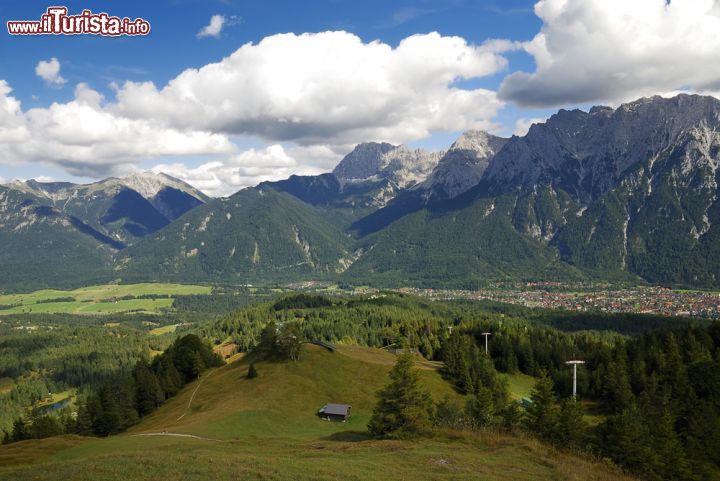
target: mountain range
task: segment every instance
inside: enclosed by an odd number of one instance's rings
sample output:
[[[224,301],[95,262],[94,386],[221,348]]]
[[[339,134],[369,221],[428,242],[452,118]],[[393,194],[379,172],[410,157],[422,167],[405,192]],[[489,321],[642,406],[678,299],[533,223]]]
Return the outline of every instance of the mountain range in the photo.
[[[57,282],[87,282],[98,279],[191,281],[246,283],[327,279],[370,284],[470,287],[487,280],[611,280],[708,287],[720,284],[720,204],[717,199],[718,165],[720,161],[720,101],[710,96],[681,95],[671,98],[645,98],[616,107],[593,107],[590,111],[562,110],[543,123],[534,124],[526,135],[503,138],[479,131],[466,132],[447,151],[429,152],[378,142],[361,143],[330,173],[265,182],[225,198],[210,199],[188,185],[163,174],[143,174],[86,185],[60,183],[16,182],[0,187],[0,268],[9,274],[0,283],[5,288],[19,284],[52,285]]]
[[[0,187],[0,243],[3,247],[0,256],[3,286],[47,286],[73,284],[108,279],[116,253],[145,236],[166,226],[188,211],[208,201],[209,197],[184,182],[167,175],[147,172],[120,178],[110,178],[91,184],[77,184],[62,182],[14,181]]]

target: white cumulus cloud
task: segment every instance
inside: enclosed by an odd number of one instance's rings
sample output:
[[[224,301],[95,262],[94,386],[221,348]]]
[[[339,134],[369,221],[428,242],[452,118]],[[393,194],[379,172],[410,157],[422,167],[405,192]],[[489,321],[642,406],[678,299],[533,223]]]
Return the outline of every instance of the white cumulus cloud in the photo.
[[[712,67],[720,63],[720,2],[713,0],[539,0],[535,6],[535,13],[544,21],[541,31],[522,47],[535,59],[536,69],[533,73],[515,72],[504,79],[499,96],[523,106],[551,106],[595,102],[615,103],[661,92],[676,90],[709,91],[720,88],[720,70]]]
[[[34,179],[35,180],[39,182],[46,182],[44,183],[54,182],[57,180],[56,179],[50,176],[41,175],[39,176],[35,176]]]
[[[35,70],[36,75],[44,80],[48,85],[58,87],[63,85],[67,82],[60,74],[60,63],[57,58],[54,57],[47,61],[42,60],[37,63]]]
[[[548,119],[544,118],[519,118],[516,122],[513,134],[518,136],[522,136],[526,135],[528,131],[533,124],[543,123]]]
[[[274,144],[262,149],[250,149],[220,161],[213,161],[205,163],[192,169],[181,163],[163,164],[156,165],[152,170],[156,172],[163,172],[185,181],[211,196],[226,196],[246,187],[253,186],[264,181],[272,181],[284,179],[292,175],[316,175],[325,171],[325,169],[301,164],[292,154],[279,144]]]
[[[168,155],[185,155],[232,152],[234,147],[226,136],[202,131],[181,130],[155,125],[151,120],[122,118],[107,110],[102,103],[102,96],[84,84],[77,84],[74,100],[66,103],[55,103],[47,108],[37,108],[23,111],[19,101],[11,95],[12,90],[6,82],[0,80],[0,163],[13,164],[36,162],[57,165],[74,175],[83,176],[100,176],[128,170],[131,166],[149,158]]]
[[[197,38],[212,37],[219,38],[224,26],[225,26],[227,20],[224,15],[216,14],[211,17],[209,24],[204,27],[196,34]]]
[[[366,140],[408,141],[425,137],[435,130],[447,131],[491,127],[491,119],[502,105],[493,91],[482,89],[462,89],[455,86],[456,81],[492,75],[506,66],[506,60],[491,49],[469,44],[461,37],[448,37],[435,33],[407,37],[396,47],[377,41],[365,43],[355,35],[341,31],[299,35],[281,34],[268,37],[256,44],[245,44],[228,57],[198,69],[187,69],[161,89],[150,82],[126,82],[117,93],[117,112],[131,118],[153,118],[169,126],[258,136],[270,141],[292,141],[305,145],[354,143]]]

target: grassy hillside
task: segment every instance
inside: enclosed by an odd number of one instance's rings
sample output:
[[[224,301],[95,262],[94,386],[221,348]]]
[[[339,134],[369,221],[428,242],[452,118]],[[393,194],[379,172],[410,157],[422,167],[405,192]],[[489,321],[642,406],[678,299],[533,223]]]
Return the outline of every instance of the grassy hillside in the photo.
[[[257,363],[259,378],[245,379],[249,359],[243,359],[208,373],[126,434],[105,439],[66,437],[19,443],[0,448],[0,480],[34,479],[43,480],[210,479],[321,480],[340,479],[375,480],[402,479],[431,479],[546,480],[571,479],[616,480],[629,479],[609,471],[603,466],[556,451],[534,441],[498,434],[449,434],[414,442],[380,441],[367,438],[363,432],[374,405],[376,390],[385,384],[395,357],[380,350],[344,347],[334,354],[314,346],[306,346],[298,363]],[[446,396],[462,400],[438,374],[433,363],[419,363],[423,381],[437,401]],[[348,423],[325,422],[314,416],[317,409],[327,402],[346,402],[353,405],[353,415]]]
[[[375,392],[387,382],[387,374],[395,361],[393,355],[378,349],[341,347],[339,352],[333,353],[312,345],[306,345],[300,363],[256,363],[259,377],[251,380],[246,379],[248,360],[240,361],[206,374],[188,409],[188,403],[193,391],[188,389],[151,415],[135,428],[134,432],[170,431],[220,439],[229,439],[248,436],[310,438],[325,436],[341,431],[354,430],[363,431],[375,405]],[[315,414],[320,407],[329,402],[345,403],[353,405],[351,420],[345,423],[320,422]],[[446,395],[460,398],[429,363],[421,365],[424,380],[438,400]]]

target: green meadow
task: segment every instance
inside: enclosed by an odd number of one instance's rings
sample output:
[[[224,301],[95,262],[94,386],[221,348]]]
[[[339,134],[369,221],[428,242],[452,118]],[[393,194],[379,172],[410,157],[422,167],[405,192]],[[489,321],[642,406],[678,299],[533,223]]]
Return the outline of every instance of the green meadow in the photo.
[[[504,375],[508,381],[508,386],[512,399],[519,400],[523,398],[529,398],[532,389],[536,379],[531,376],[521,373],[516,373],[511,375]]]
[[[95,314],[114,314],[128,312],[157,313],[172,306],[175,295],[211,294],[212,287],[206,286],[171,284],[145,283],[143,284],[117,285],[112,284],[106,285],[91,286],[69,291],[48,289],[22,294],[0,295],[0,315],[28,313],[59,313],[88,315]],[[150,298],[153,296],[164,296],[161,298]]]
[[[378,349],[341,346],[335,353],[307,344],[298,362],[257,362],[258,378],[246,378],[250,359],[245,357],[206,373],[127,433],[102,439],[67,436],[0,446],[0,480],[161,480],[168,479],[191,480],[422,480],[579,480],[618,481],[631,479],[594,460],[559,451],[530,438],[496,432],[440,432],[431,438],[409,441],[371,439],[364,431],[376,401],[376,391],[386,384],[395,356]],[[446,397],[459,404],[465,401],[440,375],[435,364],[418,361],[422,381],[436,402]],[[352,404],[352,417],[345,423],[322,421],[315,412],[328,401]],[[521,396],[528,379],[510,378],[515,396]]]
[[[173,333],[177,330],[177,325],[173,324],[169,324],[171,325],[168,325],[152,329],[148,333],[155,336],[159,336],[167,334]]]

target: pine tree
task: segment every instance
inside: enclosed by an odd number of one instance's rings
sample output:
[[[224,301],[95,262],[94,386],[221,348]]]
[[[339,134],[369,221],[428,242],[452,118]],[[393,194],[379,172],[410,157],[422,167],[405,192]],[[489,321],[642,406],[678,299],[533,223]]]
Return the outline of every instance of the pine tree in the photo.
[[[94,422],[102,410],[99,399],[96,394],[91,394],[86,400],[79,405],[77,416],[77,421],[76,425],[78,434],[86,436],[94,435]]]
[[[446,396],[443,400],[436,405],[433,420],[433,424],[438,427],[456,429],[462,428],[465,423],[465,417],[462,408],[450,400],[449,396]]]
[[[164,394],[164,398],[168,399],[173,396],[179,391],[183,384],[182,377],[176,368],[170,356],[160,355],[153,363],[153,368],[160,384],[160,386]]]
[[[553,439],[557,431],[559,416],[552,380],[543,372],[540,377],[536,382],[531,393],[531,404],[527,409],[526,424],[527,428],[542,438],[549,440]]]
[[[691,467],[699,479],[712,479],[711,469],[717,469],[717,464],[711,460],[720,460],[720,416],[714,403],[707,400],[702,400],[694,404],[690,412],[687,429],[684,435],[684,442]]]
[[[157,377],[144,360],[140,360],[133,369],[132,375],[135,385],[135,407],[138,413],[141,417],[150,413],[156,409],[161,404],[164,399],[164,394]]]
[[[565,446],[576,447],[580,447],[586,434],[587,426],[584,420],[582,406],[574,397],[569,397],[562,402],[559,417],[559,422],[557,434],[557,440]]]
[[[431,343],[427,336],[422,336],[420,343],[420,351],[423,356],[427,359],[433,359],[434,351]]]
[[[429,393],[420,383],[418,371],[413,367],[413,356],[409,354],[404,354],[399,356],[390,376],[391,381],[385,388],[378,392],[378,401],[368,426],[369,431],[373,436],[389,438],[410,438],[424,435],[429,433],[431,429],[431,421],[432,403]]]
[[[472,375],[466,364],[465,369],[460,379],[459,386],[460,391],[465,394],[472,394],[476,391],[476,387]]]
[[[13,442],[25,440],[30,438],[29,434],[27,430],[25,422],[22,418],[18,418],[13,424],[12,434],[11,438]]]
[[[173,363],[176,367],[182,378],[182,382],[185,384],[197,379],[205,368],[202,357],[198,352],[189,347],[183,346],[173,352]]]
[[[492,393],[488,388],[482,387],[477,390],[477,394],[470,398],[466,405],[466,413],[468,418],[474,427],[479,428],[484,428],[492,425],[494,412],[494,402]]]
[[[107,436],[115,433],[120,430],[122,421],[120,412],[120,408],[112,390],[112,386],[108,385],[103,385],[98,391],[98,397],[100,408],[100,412],[93,419],[93,432],[99,436]]]
[[[75,417],[74,418],[70,410],[71,409],[63,409],[59,414],[59,420],[62,426],[62,429],[65,434],[72,434],[77,433],[77,421]]]
[[[198,378],[202,371],[207,368],[221,366],[224,362],[218,354],[214,353],[210,346],[195,334],[189,334],[177,339],[173,344],[162,356],[170,356],[177,370],[181,375],[183,383],[187,383]]]
[[[606,408],[611,412],[619,412],[629,406],[633,399],[633,395],[627,370],[625,353],[623,349],[618,349],[615,354],[614,358],[607,363],[603,384],[604,388],[603,393],[603,402]]]
[[[651,445],[653,450],[658,456],[658,461],[657,472],[662,479],[673,480],[679,480],[688,479],[690,471],[684,449],[674,428],[674,417],[667,407],[665,407],[651,417],[655,421],[651,424]]]
[[[501,412],[502,418],[502,425],[505,430],[511,431],[515,429],[520,423],[522,419],[522,413],[520,409],[519,402],[509,402]]]
[[[620,413],[609,417],[600,427],[601,446],[606,455],[619,464],[639,473],[648,474],[653,473],[658,463],[657,456],[650,445],[651,433],[642,413],[634,403]]]
[[[118,380],[114,386],[114,396],[118,405],[120,418],[119,431],[123,431],[128,428],[138,423],[139,417],[136,407],[136,389],[132,378],[122,380]]]
[[[263,356],[272,357],[276,355],[277,344],[278,340],[278,328],[274,321],[270,321],[263,329],[260,335],[260,340],[256,348],[257,351]]]

